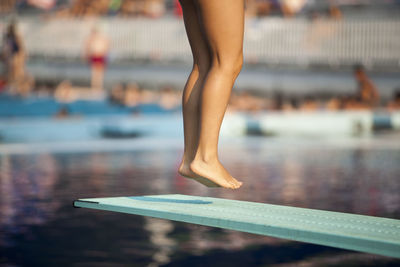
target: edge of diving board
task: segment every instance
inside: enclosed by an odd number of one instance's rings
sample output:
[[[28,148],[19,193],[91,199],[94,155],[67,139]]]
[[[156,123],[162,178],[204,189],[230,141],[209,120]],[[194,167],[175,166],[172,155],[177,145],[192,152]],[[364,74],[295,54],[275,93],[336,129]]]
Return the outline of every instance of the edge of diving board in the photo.
[[[73,206],[79,208],[86,208],[132,214],[184,222],[233,230],[317,244],[399,258],[400,258],[400,220],[353,214],[268,204],[261,203],[226,199],[174,194],[176,195],[160,195],[80,199],[73,201]]]

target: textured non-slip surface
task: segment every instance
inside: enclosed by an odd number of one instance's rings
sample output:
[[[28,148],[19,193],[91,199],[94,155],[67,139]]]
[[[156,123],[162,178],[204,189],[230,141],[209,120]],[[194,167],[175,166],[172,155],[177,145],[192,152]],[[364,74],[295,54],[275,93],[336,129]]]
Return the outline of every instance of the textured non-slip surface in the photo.
[[[79,199],[74,201],[74,207],[80,207],[126,213],[153,217],[210,226],[294,240],[377,254],[400,258],[400,220],[319,210],[292,207],[226,199],[174,194],[176,195],[165,195]]]

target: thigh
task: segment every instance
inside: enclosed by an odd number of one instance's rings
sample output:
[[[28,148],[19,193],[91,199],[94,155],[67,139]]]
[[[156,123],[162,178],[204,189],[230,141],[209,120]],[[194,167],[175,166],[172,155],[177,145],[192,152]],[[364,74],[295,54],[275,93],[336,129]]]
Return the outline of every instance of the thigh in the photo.
[[[201,25],[206,36],[206,40],[211,51],[213,58],[217,57],[218,60],[224,59],[221,57],[234,57],[232,58],[242,57],[243,49],[244,27],[244,0],[194,0],[198,9],[200,14]]]
[[[200,26],[199,15],[196,9],[195,4],[193,0],[179,0],[182,7],[184,23],[190,46],[192,51],[194,63],[207,71],[210,63],[211,56],[206,42],[204,33]]]

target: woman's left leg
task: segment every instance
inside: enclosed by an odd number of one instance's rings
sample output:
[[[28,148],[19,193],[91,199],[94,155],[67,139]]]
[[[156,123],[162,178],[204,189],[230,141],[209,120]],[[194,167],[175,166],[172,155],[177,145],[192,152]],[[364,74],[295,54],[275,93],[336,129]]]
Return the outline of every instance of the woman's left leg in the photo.
[[[206,36],[207,43],[211,51],[211,67],[208,73],[202,89],[200,116],[200,127],[199,142],[195,157],[190,165],[190,169],[199,176],[209,183],[223,187],[235,189],[240,187],[242,183],[232,177],[219,160],[218,153],[218,142],[220,129],[234,83],[241,70],[243,62],[244,9],[244,0],[195,0],[200,14],[201,25]]]

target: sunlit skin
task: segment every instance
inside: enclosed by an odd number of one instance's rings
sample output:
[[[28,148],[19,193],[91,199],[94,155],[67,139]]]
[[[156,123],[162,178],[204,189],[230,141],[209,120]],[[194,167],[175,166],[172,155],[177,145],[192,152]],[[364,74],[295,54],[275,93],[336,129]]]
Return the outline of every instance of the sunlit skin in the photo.
[[[218,142],[220,129],[234,83],[241,70],[243,62],[244,9],[244,0],[180,0],[183,12],[183,17],[186,31],[193,56],[193,67],[185,86],[182,99],[184,131],[184,154],[178,170],[182,176],[193,179],[209,187],[220,187],[236,189],[243,184],[230,175],[221,163],[218,157]]]

